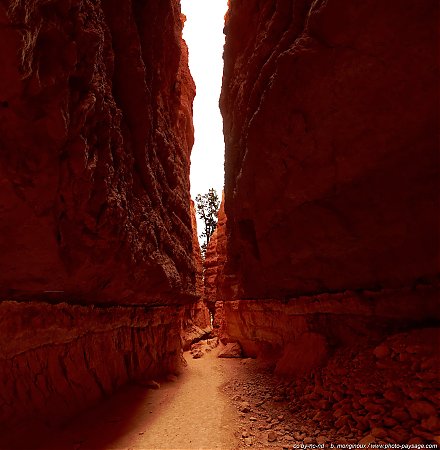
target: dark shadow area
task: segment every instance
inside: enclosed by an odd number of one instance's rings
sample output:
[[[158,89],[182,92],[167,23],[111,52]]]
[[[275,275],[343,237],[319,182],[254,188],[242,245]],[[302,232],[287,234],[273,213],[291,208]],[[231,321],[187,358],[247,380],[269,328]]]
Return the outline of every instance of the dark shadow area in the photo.
[[[158,391],[132,385],[124,387],[112,397],[104,401],[97,406],[81,414],[64,425],[59,427],[51,427],[37,423],[30,424],[26,423],[11,430],[2,432],[2,441],[0,445],[0,449],[5,450],[15,449],[26,450],[79,450],[121,448],[112,446],[124,436],[128,439],[130,435],[137,435],[152,427],[158,415],[162,405],[156,401]],[[176,390],[169,389],[172,383],[168,382],[161,387],[162,391],[167,390],[169,396]]]

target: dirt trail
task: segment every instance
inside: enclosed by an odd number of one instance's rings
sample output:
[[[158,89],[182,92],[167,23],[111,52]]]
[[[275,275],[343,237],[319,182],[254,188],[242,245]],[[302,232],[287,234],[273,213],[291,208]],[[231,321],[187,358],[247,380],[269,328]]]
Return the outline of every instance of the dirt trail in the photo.
[[[188,365],[176,381],[163,384],[159,390],[153,390],[137,387],[131,387],[119,393],[102,405],[77,419],[40,448],[56,450],[122,449],[126,450],[163,449],[232,449],[239,447],[239,440],[235,437],[238,420],[238,412],[221,389],[235,372],[238,361],[234,361],[216,358],[217,349],[200,359],[192,359],[190,355],[185,355]]]
[[[218,348],[206,354],[199,360],[187,355],[188,366],[175,382],[165,383],[158,391],[139,387],[131,387],[119,393],[100,406],[72,423],[63,432],[51,437],[51,445],[20,447],[25,449],[64,450],[113,449],[124,450],[170,449],[233,449],[260,448],[276,450],[300,448],[305,446],[317,448],[338,444],[362,444],[374,442],[380,445],[402,443],[421,444],[439,442],[437,438],[418,426],[407,432],[402,426],[364,427],[358,418],[355,423],[353,417],[366,417],[370,424],[373,419],[381,424],[383,419],[390,416],[364,411],[363,404],[386,405],[391,414],[397,407],[385,402],[380,386],[402,367],[402,361],[393,358],[390,353],[384,369],[377,373],[376,357],[370,344],[361,344],[350,354],[343,347],[333,356],[324,373],[297,379],[280,379],[272,374],[270,363],[251,359],[217,359]],[[400,379],[402,393],[412,383],[420,387],[420,380],[428,380],[422,387],[425,391],[423,404],[432,408],[428,402],[436,399],[432,389],[437,367],[432,356],[432,367],[428,369],[413,368],[411,357],[407,355],[405,376]],[[422,334],[410,341],[407,334],[398,334],[384,341],[389,348],[398,348],[406,354],[410,343],[431,341]],[[363,394],[357,387],[348,391],[346,383],[352,387],[356,382],[368,387],[370,393]],[[34,432],[27,427],[22,433],[41,443]],[[431,355],[436,355],[431,345],[427,344]],[[358,410],[354,409],[355,401],[359,404]],[[341,379],[341,368],[345,374]],[[429,424],[425,419],[424,426]]]
[[[194,359],[187,357],[188,367],[183,377],[173,387],[172,392],[163,391],[160,401],[160,409],[157,419],[151,424],[153,432],[142,435],[133,445],[133,449],[156,448],[194,449],[223,448],[233,448],[235,439],[233,433],[237,416],[237,412],[227,400],[226,395],[220,392],[220,386],[227,381],[228,370],[227,361],[218,359],[211,353],[200,359]]]

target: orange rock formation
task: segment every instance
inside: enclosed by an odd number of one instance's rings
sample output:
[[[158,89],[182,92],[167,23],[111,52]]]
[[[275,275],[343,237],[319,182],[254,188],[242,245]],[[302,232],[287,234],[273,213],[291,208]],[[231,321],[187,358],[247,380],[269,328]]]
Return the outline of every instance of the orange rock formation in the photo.
[[[281,355],[287,343],[300,342],[302,333],[319,333],[329,342],[342,343],[357,335],[370,336],[373,329],[393,329],[422,323],[440,316],[436,301],[438,294],[438,136],[437,21],[438,2],[428,1],[421,6],[407,0],[397,3],[335,1],[300,1],[278,0],[274,2],[231,2],[226,24],[225,64],[221,100],[226,148],[225,210],[227,217],[226,273],[237,277],[239,299],[247,300],[224,306],[230,335],[267,353],[267,346],[279,349]]]
[[[309,417],[315,428],[327,426],[348,442],[370,442],[405,443],[438,442],[440,427],[436,417],[440,408],[439,383],[432,381],[439,366],[438,347],[439,325],[438,210],[438,89],[437,32],[438,2],[431,0],[422,3],[336,0],[319,1],[264,1],[230,2],[225,29],[224,73],[221,100],[226,148],[225,174],[226,254],[216,258],[227,263],[224,273],[237,279],[236,297],[223,298],[226,330],[230,338],[239,341],[247,355],[264,357],[278,373],[290,378],[293,388],[288,396],[297,412],[311,405]],[[217,277],[212,292],[222,292],[222,280]],[[376,348],[386,348],[386,355],[376,355]]]
[[[152,377],[178,370],[180,358],[180,334],[183,305],[197,300],[189,190],[189,157],[193,142],[192,105],[195,88],[187,67],[187,49],[181,37],[182,23],[179,2],[88,1],[16,2],[6,0],[0,3],[2,69],[0,73],[0,350],[0,421],[3,428],[31,416],[39,420],[62,420],[109,394],[129,380]]]

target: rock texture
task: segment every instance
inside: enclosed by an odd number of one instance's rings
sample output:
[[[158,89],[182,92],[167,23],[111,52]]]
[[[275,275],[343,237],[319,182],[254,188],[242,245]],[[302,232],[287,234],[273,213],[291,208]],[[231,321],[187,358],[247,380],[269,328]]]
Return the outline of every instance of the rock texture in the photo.
[[[73,306],[65,303],[55,305],[33,302],[5,302],[0,302],[0,327],[2,334],[2,344],[0,348],[0,412],[1,434],[3,438],[11,425],[26,419],[39,423],[60,423],[82,409],[93,404],[114,392],[120,386],[130,381],[144,381],[179,371],[181,354],[180,330],[181,312],[175,308],[165,307],[154,308]]]
[[[1,191],[0,295],[10,298],[47,298],[46,291],[63,291],[52,294],[63,300],[72,297],[81,302],[148,303],[164,304],[193,298],[195,275],[193,260],[189,189],[189,156],[193,141],[192,104],[195,88],[187,67],[187,51],[181,37],[182,26],[179,2],[175,0],[165,3],[147,2],[89,1],[17,2],[4,0],[0,4],[2,70],[0,74],[0,169]]]
[[[221,101],[226,147],[225,211],[227,216],[228,254],[229,271],[238,274],[242,298],[274,298],[354,289],[411,287],[419,279],[430,280],[438,274],[438,221],[438,137],[437,2],[431,0],[418,4],[410,0],[398,2],[331,0],[325,1],[297,0],[231,2],[226,23],[225,63]]]
[[[227,220],[224,209],[224,194],[223,194],[217,217],[217,226],[212,235],[208,244],[204,262],[204,292],[206,301],[212,303],[216,301],[224,299],[223,291],[225,286],[224,279],[224,268],[226,261],[226,246],[227,242],[226,237],[226,224]]]
[[[235,277],[231,275],[226,274],[225,269],[227,261],[227,241],[226,230],[227,218],[224,209],[224,192],[218,213],[218,220],[216,228],[210,239],[203,264],[204,268],[204,297],[207,304],[213,317],[213,330],[215,334],[224,337],[224,324],[223,301],[235,299],[237,295],[236,291],[237,287]]]
[[[438,372],[440,363],[438,350],[434,344],[438,336],[438,329],[422,328],[403,333],[393,334],[376,345],[358,341],[349,349],[341,349],[334,354],[322,369],[316,370],[310,375],[293,379],[280,379],[258,369],[252,360],[243,360],[239,376],[227,383],[224,389],[233,400],[241,414],[239,427],[243,430],[241,449],[251,445],[256,448],[298,448],[302,446],[346,444],[374,444],[378,446],[389,444],[432,444],[440,442],[440,422],[437,415],[440,407]]]
[[[203,262],[204,270],[204,297],[213,318],[213,333],[218,336],[222,333],[220,331],[223,327],[223,298],[222,293],[224,285],[220,280],[223,280],[224,268],[226,260],[226,216],[224,212],[224,194],[222,194],[222,199],[218,213],[217,221],[217,225],[211,237],[206,250],[205,258]]]
[[[312,297],[306,296],[283,301],[267,299],[258,301],[250,300],[224,301],[225,327],[224,331],[229,338],[240,342],[246,355],[254,357],[258,356],[273,364],[276,372],[285,375],[301,375],[310,372],[313,368],[325,364],[336,348],[347,348],[359,341],[376,342],[389,334],[406,328],[440,321],[440,312],[438,306],[438,287],[420,286],[418,288],[403,290],[348,292],[340,294],[323,294]],[[438,345],[438,339],[431,343],[434,347]],[[420,308],[420,303],[424,304],[425,308]]]
[[[193,200],[191,200],[191,217],[192,231],[193,257],[195,262],[196,272],[196,293],[198,297],[203,298],[205,294],[204,277],[204,269],[200,246],[198,238],[197,222],[196,215],[195,205]]]
[[[199,299],[198,301],[192,304],[185,306],[185,311],[184,318],[182,322],[182,336],[183,350],[189,350],[192,343],[196,342],[209,336],[212,330],[209,310],[204,299],[203,264],[198,237],[196,215],[195,207],[193,201],[191,201],[191,213],[192,223],[194,259],[196,268],[196,293]]]
[[[410,0],[399,2],[332,0],[265,1],[230,2],[226,23],[225,63],[221,99],[226,149],[225,201],[227,246],[225,274],[236,277],[238,286],[232,303],[223,297],[227,335],[241,343],[246,354],[266,356],[280,372],[300,375],[326,363],[336,348],[361,338],[385,338],[388,333],[438,322],[438,224],[438,131],[437,2],[430,0],[418,5]]]
[[[3,58],[0,79],[0,423],[6,428],[24,420],[60,421],[99,400],[126,382],[177,370],[181,346],[180,335],[184,306],[197,300],[189,189],[189,158],[193,141],[192,106],[195,88],[187,67],[187,48],[181,37],[182,19],[178,0],[161,2],[63,0],[43,1],[0,1],[0,52]]]
[[[242,354],[242,350],[240,345],[237,343],[227,343],[226,346],[219,351],[218,356],[220,358],[241,358]]]

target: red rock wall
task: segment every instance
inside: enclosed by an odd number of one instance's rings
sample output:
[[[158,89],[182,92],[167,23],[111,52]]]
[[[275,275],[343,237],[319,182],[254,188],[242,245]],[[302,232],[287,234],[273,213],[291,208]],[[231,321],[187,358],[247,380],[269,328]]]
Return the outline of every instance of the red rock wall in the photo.
[[[204,290],[205,300],[209,306],[213,317],[213,326],[215,334],[225,337],[225,330],[223,304],[223,300],[231,300],[237,297],[237,287],[235,277],[225,273],[225,268],[227,261],[227,241],[226,230],[227,218],[224,209],[224,192],[218,213],[218,220],[216,228],[210,239],[207,249],[204,262]]]
[[[334,0],[263,1],[231,1],[226,26],[225,65],[221,100],[226,147],[225,208],[227,219],[226,273],[238,279],[237,297],[224,301],[225,331],[231,340],[238,340],[247,355],[260,357],[286,380],[285,401],[307,429],[328,431],[335,443],[423,444],[439,442],[438,357],[440,312],[438,306],[438,131],[437,2],[429,0],[421,4],[406,0],[397,2]],[[297,445],[306,442],[306,434],[295,437]],[[307,436],[308,444],[320,443],[316,438]]]
[[[198,327],[202,329],[210,328],[210,317],[208,307],[207,307],[204,295],[204,286],[203,263],[200,245],[198,239],[196,212],[194,203],[191,199],[191,215],[192,219],[193,241],[194,257],[196,268],[196,291],[199,301],[191,306],[191,314],[190,312],[191,321]]]
[[[236,295],[224,302],[226,331],[232,340],[239,340],[248,355],[261,355],[272,361],[278,373],[300,375],[326,364],[336,348],[362,342],[372,345],[396,331],[439,323],[438,212],[438,89],[437,30],[438,3],[432,0],[417,4],[410,0],[397,2],[334,0],[263,1],[231,2],[226,20],[225,62],[221,100],[226,148],[225,202],[227,246],[225,274],[238,280]]]
[[[197,300],[189,189],[189,157],[193,141],[192,104],[195,88],[187,67],[187,49],[181,37],[182,21],[178,0],[162,2],[149,1],[17,1],[0,0],[0,53],[3,59],[0,74],[0,296],[0,422],[6,427],[24,419],[61,420],[88,406],[129,380],[155,376],[177,369],[180,353],[180,335],[183,306]]]
[[[221,101],[226,145],[225,211],[227,215],[229,270],[238,274],[243,298],[280,298],[350,289],[395,288],[410,286],[420,280],[429,281],[438,275],[438,106],[437,33],[438,1],[428,0],[421,4],[410,0],[396,2],[335,0],[323,1],[299,0],[231,2],[226,25],[225,63]]]
[[[300,297],[286,301],[272,299],[224,301],[225,321],[225,333],[233,340],[238,340],[248,356],[260,356],[273,363],[277,372],[284,375],[300,375],[310,372],[314,367],[325,364],[336,348],[346,348],[359,343],[370,345],[378,342],[385,336],[406,328],[409,324],[420,327],[440,320],[440,314],[438,306],[438,288],[431,286],[420,286],[416,289],[391,289],[380,291],[349,291],[338,294],[325,294]],[[438,340],[428,343],[435,349],[438,345]],[[425,304],[426,308],[420,308],[421,303]]]
[[[191,208],[192,230],[192,239],[195,265],[196,269],[196,292],[198,296],[202,298],[204,295],[204,288],[203,262],[202,258],[200,245],[198,239],[198,235],[196,213],[194,201],[191,200]]]
[[[64,303],[56,305],[34,302],[13,302],[2,301],[0,305],[0,324],[2,344],[0,348],[0,429],[1,433],[0,446],[11,425],[29,419],[37,425],[62,422],[86,406],[94,403],[113,393],[119,386],[133,380],[144,381],[179,371],[181,352],[180,329],[180,310],[162,306],[155,308],[74,306]]]
[[[219,280],[223,277],[223,269],[226,262],[226,225],[227,219],[224,210],[224,195],[222,199],[218,213],[218,219],[216,228],[213,233],[208,244],[204,262],[204,290],[206,301],[212,303],[218,300],[223,300],[223,297],[221,289],[224,283]]]
[[[177,0],[162,3],[107,0],[103,2],[76,1],[70,2],[60,0],[49,3],[1,1],[0,6],[1,28],[0,51],[4,59],[0,80],[0,177],[2,181],[0,233],[3,237],[0,246],[0,294],[9,297],[40,296],[45,301],[45,291],[63,291],[62,300],[72,296],[80,302],[149,303],[162,304],[191,297],[194,293],[194,272],[189,190],[189,156],[193,141],[192,104],[195,88],[187,68],[187,49],[182,45],[180,8]]]
[[[192,343],[207,335],[211,330],[210,316],[209,311],[204,299],[203,264],[200,246],[198,239],[196,212],[194,203],[191,199],[191,214],[192,222],[193,244],[194,258],[196,269],[196,292],[199,299],[198,301],[189,305],[185,306],[185,311],[182,326],[182,333],[183,349],[188,350]]]
[[[227,219],[224,207],[224,192],[218,213],[218,220],[217,225],[208,245],[206,255],[204,262],[204,289],[206,301],[211,302],[235,299],[238,295],[238,288],[236,279],[234,275],[226,272],[225,269],[228,263],[227,242],[228,244],[227,231]]]

